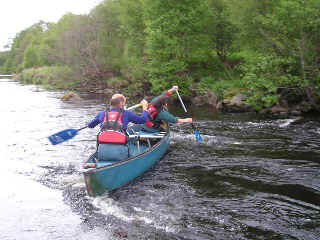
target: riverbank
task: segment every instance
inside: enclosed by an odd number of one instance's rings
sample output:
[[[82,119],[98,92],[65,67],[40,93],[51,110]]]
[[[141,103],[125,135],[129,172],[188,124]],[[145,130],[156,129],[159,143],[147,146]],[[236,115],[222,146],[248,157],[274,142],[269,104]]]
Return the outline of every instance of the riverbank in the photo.
[[[26,69],[19,73],[12,78],[24,84],[30,84],[41,85],[47,89],[73,90],[79,88],[80,83],[75,77],[73,71],[69,68],[65,66],[49,66],[51,67],[46,67],[32,68]]]
[[[85,81],[76,77],[73,71],[67,67],[62,67],[53,66],[46,67],[26,69],[14,76],[14,79],[25,84],[32,84],[41,85],[48,89],[56,89],[66,91],[66,95],[62,99],[66,101],[77,101],[81,100],[79,94],[84,93],[90,93],[102,95],[106,99],[110,98],[115,93],[122,92],[132,99],[138,99],[145,98],[150,101],[154,95],[151,91],[151,86],[142,86],[141,83],[135,85],[121,78],[113,78],[102,81]],[[208,109],[208,111],[234,113],[253,112],[259,114],[283,117],[290,116],[302,116],[311,112],[318,112],[311,102],[305,99],[301,99],[293,103],[283,98],[271,107],[258,109],[254,106],[249,104],[247,100],[247,93],[245,89],[234,87],[234,89],[227,89],[225,94],[219,94],[213,90],[200,88],[196,91],[191,89],[191,94],[183,97],[187,104]]]

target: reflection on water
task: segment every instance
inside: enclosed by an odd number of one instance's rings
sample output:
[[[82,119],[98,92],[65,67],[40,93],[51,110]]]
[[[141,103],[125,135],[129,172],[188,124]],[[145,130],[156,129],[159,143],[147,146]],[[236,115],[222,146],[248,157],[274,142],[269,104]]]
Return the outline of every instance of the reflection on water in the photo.
[[[82,163],[95,149],[95,135],[98,129],[86,129],[70,141],[54,146],[50,145],[46,137],[58,131],[68,128],[77,128],[83,126],[105,106],[99,98],[88,98],[79,104],[62,103],[58,98],[63,94],[58,92],[36,91],[34,86],[22,86],[14,82],[0,80],[1,138],[0,150],[3,157],[4,172],[0,178],[2,191],[1,196],[1,239],[76,239],[176,239],[307,239],[320,239],[320,149],[319,145],[320,123],[316,118],[265,119],[251,114],[220,114],[202,109],[193,109],[187,105],[188,111],[186,115],[178,104],[171,110],[181,117],[193,116],[204,140],[201,144],[196,142],[192,128],[188,125],[172,126],[172,142],[169,152],[154,168],[132,183],[110,194],[95,198],[88,197],[85,191],[81,170]],[[17,223],[22,223],[21,228],[16,228]]]
[[[80,216],[70,211],[70,207],[64,203],[61,191],[63,185],[64,178],[74,178],[79,174],[72,174],[77,171],[70,171],[70,166],[77,166],[86,152],[79,144],[69,143],[58,149],[50,145],[46,137],[59,129],[73,125],[77,126],[85,121],[79,113],[73,114],[78,111],[77,107],[65,105],[58,99],[62,93],[39,91],[33,86],[23,86],[11,81],[0,80],[0,110],[1,114],[0,135],[1,170],[0,179],[0,213],[0,240],[20,239],[24,240],[45,239],[103,239],[108,238],[112,235],[103,228],[97,228],[88,232],[83,226],[83,222]],[[81,149],[83,156],[75,155],[75,149]],[[55,173],[48,177],[49,181],[40,181],[51,172]],[[62,170],[59,172],[49,170],[53,168]],[[82,114],[86,111],[90,111],[90,108],[81,110]],[[86,146],[87,151],[91,146]],[[36,181],[44,182],[43,185]]]

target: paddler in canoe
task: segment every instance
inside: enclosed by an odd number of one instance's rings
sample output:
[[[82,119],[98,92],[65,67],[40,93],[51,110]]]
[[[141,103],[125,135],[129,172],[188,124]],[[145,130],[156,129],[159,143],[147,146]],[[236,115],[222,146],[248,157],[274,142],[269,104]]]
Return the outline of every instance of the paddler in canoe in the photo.
[[[148,102],[142,99],[141,104],[144,111],[142,115],[138,115],[130,111],[124,109],[125,104],[126,100],[125,96],[121,94],[114,94],[111,99],[110,102],[111,107],[110,110],[101,111],[88,125],[89,128],[93,128],[100,124],[100,128],[101,130],[97,138],[97,148],[98,158],[103,161],[120,161],[128,158],[128,154],[127,137],[126,131],[129,123],[142,124],[146,122],[149,118],[149,113],[147,110],[148,106]]]
[[[171,95],[178,90],[178,86],[173,86],[172,88],[166,91],[165,91],[160,95],[152,99],[152,100],[148,106],[149,118],[143,125],[137,126],[133,129],[136,131],[140,131],[141,130],[147,132],[151,132],[166,131],[167,125],[168,123],[179,124],[188,123],[192,123],[192,118],[180,118],[175,116],[168,111],[168,106],[167,106],[170,100]]]

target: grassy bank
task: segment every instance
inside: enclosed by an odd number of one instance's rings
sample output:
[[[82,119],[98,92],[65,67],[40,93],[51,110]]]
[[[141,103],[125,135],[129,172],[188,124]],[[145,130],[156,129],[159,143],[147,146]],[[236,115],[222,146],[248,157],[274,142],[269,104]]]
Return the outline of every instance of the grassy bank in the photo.
[[[49,67],[32,68],[23,70],[23,71],[15,76],[15,79],[23,83],[28,84],[37,84],[42,85],[48,89],[64,89],[73,90],[79,87],[80,81],[74,77],[73,71],[69,68],[64,66],[65,67],[57,66],[47,66]]]

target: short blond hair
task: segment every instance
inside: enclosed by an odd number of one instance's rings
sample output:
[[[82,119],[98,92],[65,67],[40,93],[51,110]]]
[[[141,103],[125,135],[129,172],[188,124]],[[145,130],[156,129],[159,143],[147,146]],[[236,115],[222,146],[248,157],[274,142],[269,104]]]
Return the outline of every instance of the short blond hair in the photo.
[[[122,94],[115,94],[111,97],[110,104],[111,106],[116,107],[122,102],[125,102],[126,99],[124,95]]]

